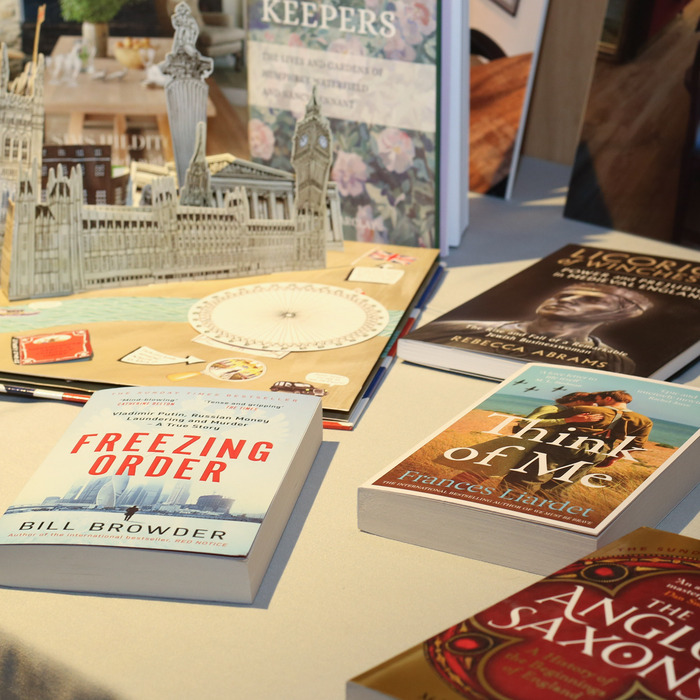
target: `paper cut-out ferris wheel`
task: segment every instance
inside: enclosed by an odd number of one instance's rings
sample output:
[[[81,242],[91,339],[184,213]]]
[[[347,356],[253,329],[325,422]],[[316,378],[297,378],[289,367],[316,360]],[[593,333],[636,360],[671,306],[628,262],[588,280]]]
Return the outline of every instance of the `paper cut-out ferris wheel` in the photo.
[[[189,313],[189,322],[199,332],[216,341],[252,349],[276,351],[310,351],[340,348],[362,342],[376,336],[387,326],[389,315],[385,307],[372,298],[349,289],[313,283],[261,283],[231,288],[205,297],[192,306]]]

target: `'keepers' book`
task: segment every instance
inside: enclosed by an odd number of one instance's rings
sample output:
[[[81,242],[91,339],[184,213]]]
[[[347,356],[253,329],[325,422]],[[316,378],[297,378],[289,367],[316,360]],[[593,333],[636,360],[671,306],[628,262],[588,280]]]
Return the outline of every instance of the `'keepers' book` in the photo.
[[[700,480],[697,464],[700,453],[700,390],[682,385],[598,371],[529,364],[360,488],[358,516],[360,530],[399,540],[546,575],[575,556],[585,554],[638,526],[655,526]]]
[[[24,588],[231,602],[252,602],[322,440],[321,401],[313,396],[224,389],[154,387],[133,387],[96,391],[0,521],[0,585]]]
[[[248,20],[247,56],[250,152],[255,161],[288,171],[295,116],[308,102],[313,86],[332,128],[334,156],[331,175],[341,199],[343,230],[346,239],[427,247],[457,245],[467,225],[468,199],[468,97],[469,93],[468,4],[461,0],[408,2],[391,0],[326,0],[322,3],[290,1],[247,0]]]
[[[390,698],[409,700],[432,698],[446,700],[497,698],[501,700],[550,700],[596,698],[607,700],[627,698],[698,698],[700,691],[699,636],[700,622],[700,540],[646,528],[639,529],[457,624],[350,680],[347,687],[347,700]]]
[[[663,256],[603,249],[572,244],[558,250],[410,333],[398,343],[398,355],[406,361],[502,380],[526,362],[544,362],[557,365],[604,370],[660,379],[667,379],[693,361],[700,352],[700,261],[676,259]]]

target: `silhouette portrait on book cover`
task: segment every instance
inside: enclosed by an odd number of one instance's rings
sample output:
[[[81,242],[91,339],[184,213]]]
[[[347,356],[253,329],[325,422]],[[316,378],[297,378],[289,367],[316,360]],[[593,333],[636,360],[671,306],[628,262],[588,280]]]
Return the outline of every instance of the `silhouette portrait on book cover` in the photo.
[[[138,506],[134,505],[132,505],[125,509],[124,520],[127,521],[131,519],[139,510]]]
[[[455,319],[452,314],[432,322],[414,332],[412,338],[453,346],[472,347],[476,350],[538,361],[547,359],[554,345],[563,352],[557,354],[564,363],[577,361],[578,354],[586,360],[581,365],[623,373],[632,373],[635,368],[635,361],[622,352],[603,342],[594,332],[598,327],[637,317],[653,306],[648,297],[634,290],[612,285],[588,283],[577,283],[566,286],[537,305],[533,318],[524,320],[478,321]],[[513,342],[483,342],[485,338],[503,339],[504,335]],[[547,341],[553,344],[548,347]]]

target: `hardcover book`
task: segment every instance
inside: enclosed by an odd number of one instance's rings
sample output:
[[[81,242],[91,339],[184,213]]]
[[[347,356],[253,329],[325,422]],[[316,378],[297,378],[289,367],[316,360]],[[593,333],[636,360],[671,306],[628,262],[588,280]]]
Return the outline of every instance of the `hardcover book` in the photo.
[[[321,404],[319,397],[224,389],[155,387],[110,389],[95,393],[0,520],[0,585],[21,588],[244,603],[252,603],[322,440]]]
[[[437,250],[345,241],[343,250],[329,250],[325,269],[273,273],[245,278],[167,283],[89,291],[64,297],[10,303],[0,293],[0,382],[74,392],[128,385],[230,388],[321,396],[326,427],[353,428],[394,355],[389,355],[399,334],[411,325],[423,301],[442,277]],[[48,349],[41,364],[17,364],[12,339],[46,335],[55,338],[76,332],[89,333],[91,357],[77,361],[49,361]]]
[[[412,332],[398,343],[398,355],[407,361],[502,380],[525,362],[539,362],[625,373],[665,380],[695,359],[700,351],[700,261],[676,259],[663,256],[613,250],[570,244],[556,251]]]
[[[467,123],[468,105],[467,5],[462,2],[429,0],[422,2],[347,0],[329,0],[324,3],[248,1],[247,65],[249,92],[249,143],[253,159],[276,168],[288,169],[295,117],[307,102],[313,86],[317,88],[320,103],[332,126],[335,153],[331,175],[341,196],[345,239],[430,247],[438,245],[438,225],[445,251],[450,230],[455,245],[467,224],[468,160],[468,135],[463,125]],[[438,171],[447,176],[443,193],[451,198],[439,202]],[[437,68],[441,53],[451,64],[441,77]],[[441,119],[446,138],[441,151],[438,125]],[[449,109],[439,113],[438,106],[444,99]],[[439,79],[443,78],[446,90],[441,98]]]
[[[362,531],[541,574],[551,572],[574,556],[583,555],[638,526],[655,526],[700,480],[696,466],[700,453],[700,389],[601,371],[535,364],[529,364],[359,488],[358,521]]]
[[[484,698],[507,700],[552,700],[562,698],[599,698],[603,700],[626,698],[693,698],[698,696],[700,669],[698,665],[700,577],[700,540],[648,528],[640,528],[564,568],[348,681],[347,700],[394,698],[402,700]]]

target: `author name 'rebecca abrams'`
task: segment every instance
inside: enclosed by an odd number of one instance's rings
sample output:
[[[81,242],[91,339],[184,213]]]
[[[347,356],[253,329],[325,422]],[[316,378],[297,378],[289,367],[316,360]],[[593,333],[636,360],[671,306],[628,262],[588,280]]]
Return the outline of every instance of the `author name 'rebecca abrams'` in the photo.
[[[492,468],[498,473],[499,460],[512,465],[507,471],[552,479],[552,484],[564,487],[576,483],[591,489],[601,489],[613,485],[613,476],[603,471],[596,471],[595,466],[606,458],[636,460],[632,453],[645,448],[629,446],[636,437],[627,435],[612,449],[602,440],[587,434],[572,434],[572,428],[555,434],[549,430],[537,427],[538,419],[529,419],[502,413],[490,413],[487,417],[502,419],[491,429],[482,432],[507,438],[503,443],[489,440],[481,445],[453,447],[443,452],[442,457],[458,468],[470,465]],[[409,469],[392,478],[401,483],[417,485],[417,490],[436,491],[441,489],[478,496],[485,496],[542,509],[588,518],[594,509],[571,505],[571,501],[549,498],[531,491],[506,488],[497,489],[489,485],[431,475]],[[571,460],[553,460],[547,449],[549,446],[571,450]],[[517,430],[508,433],[516,423],[522,425]]]

